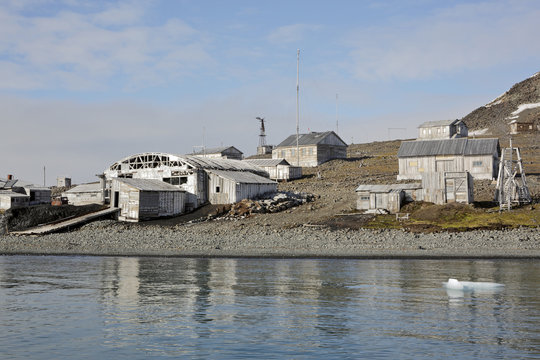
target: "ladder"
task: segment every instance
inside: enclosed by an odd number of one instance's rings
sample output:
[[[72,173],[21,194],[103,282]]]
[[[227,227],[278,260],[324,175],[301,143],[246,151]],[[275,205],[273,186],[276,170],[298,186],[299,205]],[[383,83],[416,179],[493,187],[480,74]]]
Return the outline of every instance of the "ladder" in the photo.
[[[519,148],[513,147],[510,139],[510,147],[503,149],[502,151],[495,194],[495,201],[499,202],[500,210],[511,210],[512,205],[517,205],[531,203],[532,200],[529,189],[526,182],[526,176],[523,168],[521,156]]]

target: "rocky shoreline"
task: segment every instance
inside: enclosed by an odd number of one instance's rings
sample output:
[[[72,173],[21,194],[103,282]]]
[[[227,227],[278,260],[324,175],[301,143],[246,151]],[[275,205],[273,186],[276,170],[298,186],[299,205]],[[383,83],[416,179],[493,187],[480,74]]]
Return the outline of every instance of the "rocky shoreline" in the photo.
[[[504,230],[483,230],[455,233],[451,232],[420,234],[396,230],[341,229],[334,230],[321,226],[299,226],[291,228],[281,228],[265,224],[258,225],[229,220],[218,220],[194,224],[185,224],[168,227],[121,223],[109,219],[88,224],[75,231],[41,236],[18,236],[8,235],[0,236],[0,254],[92,255],[111,256],[169,256],[192,257],[261,257],[376,258],[540,258],[540,234],[537,228],[523,228]]]

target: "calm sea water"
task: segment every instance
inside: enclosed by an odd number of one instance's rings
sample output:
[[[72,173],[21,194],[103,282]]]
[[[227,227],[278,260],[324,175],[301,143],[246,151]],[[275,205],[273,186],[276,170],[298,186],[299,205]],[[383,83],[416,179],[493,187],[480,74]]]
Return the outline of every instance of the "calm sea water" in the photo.
[[[347,260],[205,259],[107,257],[2,256],[0,260],[0,358],[11,359],[109,359],[187,358],[192,359],[282,358],[291,359],[341,358],[398,359],[540,359],[540,265],[538,261]],[[440,285],[450,277],[470,281],[491,281],[505,284],[504,289],[467,293],[449,293]]]

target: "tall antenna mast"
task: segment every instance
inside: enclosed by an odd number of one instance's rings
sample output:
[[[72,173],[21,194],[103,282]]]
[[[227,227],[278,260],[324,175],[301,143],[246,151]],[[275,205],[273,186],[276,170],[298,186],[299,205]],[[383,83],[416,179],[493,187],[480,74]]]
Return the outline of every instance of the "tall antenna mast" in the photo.
[[[297,86],[296,107],[296,142],[297,162],[297,166],[300,166],[299,155],[299,57],[300,51],[301,50],[297,49]]]
[[[340,133],[339,132],[338,117],[338,95],[336,92],[336,134]]]

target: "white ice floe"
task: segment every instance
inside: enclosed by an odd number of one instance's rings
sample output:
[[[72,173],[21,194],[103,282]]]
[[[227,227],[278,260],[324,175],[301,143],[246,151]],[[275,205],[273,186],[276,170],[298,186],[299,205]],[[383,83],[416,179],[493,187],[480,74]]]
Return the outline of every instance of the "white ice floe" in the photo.
[[[459,281],[456,279],[451,278],[446,282],[442,284],[448,290],[453,290],[465,292],[482,291],[490,291],[499,290],[503,288],[504,284],[497,283],[491,282],[479,282]]]
[[[528,104],[523,104],[519,105],[517,110],[511,113],[511,115],[516,115],[525,110],[530,109],[536,108],[540,107],[540,103],[532,103]]]

